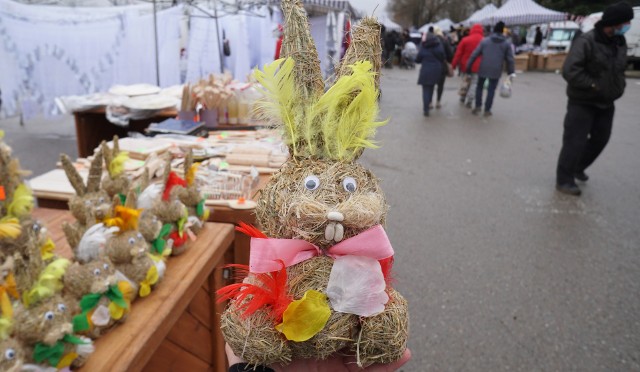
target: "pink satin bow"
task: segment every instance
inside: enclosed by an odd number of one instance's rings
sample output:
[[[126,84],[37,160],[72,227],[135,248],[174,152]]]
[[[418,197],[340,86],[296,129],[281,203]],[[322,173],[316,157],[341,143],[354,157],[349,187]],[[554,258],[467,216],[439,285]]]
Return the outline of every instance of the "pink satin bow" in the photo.
[[[282,260],[287,268],[293,265],[323,254],[321,249],[312,243],[299,239],[251,238],[250,249],[250,273],[265,273],[279,270],[282,266],[278,260]],[[377,225],[355,236],[345,240],[329,248],[329,256],[334,257],[348,255],[363,256],[381,260],[393,256],[394,252],[386,233],[381,225]]]

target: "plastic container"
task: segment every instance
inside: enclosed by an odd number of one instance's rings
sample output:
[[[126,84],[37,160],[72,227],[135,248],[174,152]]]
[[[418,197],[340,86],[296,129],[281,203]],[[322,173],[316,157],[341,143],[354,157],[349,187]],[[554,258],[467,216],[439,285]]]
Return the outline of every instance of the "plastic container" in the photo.
[[[227,124],[232,125],[238,125],[238,98],[237,96],[238,92],[234,89],[232,94],[227,101]]]
[[[205,109],[201,111],[200,119],[205,123],[205,127],[208,128],[214,128],[218,126],[218,111],[215,109],[211,110],[207,109]]]

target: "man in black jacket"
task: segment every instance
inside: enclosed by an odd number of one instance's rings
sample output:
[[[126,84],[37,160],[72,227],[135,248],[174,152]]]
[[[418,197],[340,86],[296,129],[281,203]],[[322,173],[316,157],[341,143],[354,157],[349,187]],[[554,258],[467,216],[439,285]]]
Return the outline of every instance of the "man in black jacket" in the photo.
[[[557,166],[557,190],[563,193],[578,196],[582,193],[575,180],[585,182],[589,177],[583,172],[595,161],[606,145],[610,137],[614,113],[614,101],[622,96],[626,85],[624,73],[627,63],[627,48],[624,33],[630,28],[630,22],[634,15],[633,9],[627,3],[618,3],[605,9],[601,20],[596,24],[594,29],[582,35],[574,41],[563,67],[563,77],[568,82],[567,90],[568,102],[564,125],[563,143]]]

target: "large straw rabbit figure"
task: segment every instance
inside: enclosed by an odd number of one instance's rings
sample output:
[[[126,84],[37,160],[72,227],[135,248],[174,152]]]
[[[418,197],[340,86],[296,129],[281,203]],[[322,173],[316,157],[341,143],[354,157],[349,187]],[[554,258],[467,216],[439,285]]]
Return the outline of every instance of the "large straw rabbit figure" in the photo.
[[[372,18],[365,18],[354,31],[353,42],[338,72],[335,84],[325,93],[318,62],[300,0],[287,0],[281,2],[286,23],[282,54],[286,57],[267,66],[255,76],[264,87],[267,100],[259,107],[263,115],[282,126],[291,157],[271,179],[259,196],[256,214],[264,233],[250,227],[242,228],[252,236],[249,274],[244,282],[227,286],[217,293],[232,300],[222,319],[222,332],[235,354],[252,364],[265,365],[288,362],[301,358],[325,359],[338,351],[356,356],[359,366],[397,361],[405,351],[408,334],[407,301],[388,284],[394,252],[383,229],[387,206],[377,179],[372,173],[356,162],[365,147],[374,147],[372,140],[376,127],[385,123],[375,122],[377,107],[376,71],[379,66],[379,24]]]

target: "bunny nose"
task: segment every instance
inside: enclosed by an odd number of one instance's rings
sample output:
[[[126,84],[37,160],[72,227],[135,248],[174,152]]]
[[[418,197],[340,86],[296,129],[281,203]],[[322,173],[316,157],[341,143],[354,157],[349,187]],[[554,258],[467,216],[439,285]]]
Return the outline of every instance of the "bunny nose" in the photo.
[[[336,211],[332,211],[327,214],[327,219],[331,221],[341,222],[344,221],[344,215],[341,213]]]

